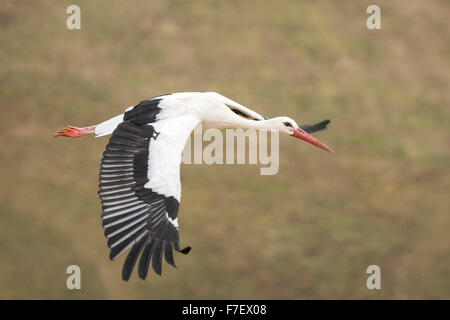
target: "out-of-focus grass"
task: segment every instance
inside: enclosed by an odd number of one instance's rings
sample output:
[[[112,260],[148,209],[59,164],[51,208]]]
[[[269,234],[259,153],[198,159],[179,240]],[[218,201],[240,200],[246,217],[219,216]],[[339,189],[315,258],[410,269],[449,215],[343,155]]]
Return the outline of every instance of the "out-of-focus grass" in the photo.
[[[383,30],[370,31],[365,28],[367,1],[280,1],[274,2],[238,1],[136,1],[132,4],[116,1],[79,1],[82,13],[82,30],[69,32],[65,26],[67,1],[3,2],[0,8],[0,95],[2,110],[0,121],[0,298],[440,298],[450,298],[449,219],[449,84],[448,1],[381,1]],[[261,177],[256,166],[182,166],[183,196],[180,214],[182,244],[194,246],[189,256],[176,256],[178,271],[165,265],[162,278],[152,274],[145,283],[134,276],[127,284],[119,278],[123,257],[110,263],[100,219],[100,204],[96,194],[99,162],[107,139],[54,140],[50,134],[64,125],[91,125],[113,116],[139,101],[161,93],[182,91],[217,91],[269,116],[289,115],[301,123],[332,119],[329,130],[316,134],[337,151],[333,156],[289,138],[282,138],[279,175]],[[82,290],[76,292],[65,289],[66,267],[74,263],[82,268]],[[370,263],[382,267],[382,291],[368,291],[365,270]]]

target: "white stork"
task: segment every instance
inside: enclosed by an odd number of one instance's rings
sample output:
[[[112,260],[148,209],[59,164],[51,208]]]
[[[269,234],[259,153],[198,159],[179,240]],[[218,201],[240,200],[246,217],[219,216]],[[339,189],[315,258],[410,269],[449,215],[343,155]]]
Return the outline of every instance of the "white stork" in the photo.
[[[153,270],[160,275],[162,270],[162,255],[174,268],[173,249],[186,255],[190,250],[190,246],[180,250],[177,218],[181,194],[180,167],[183,149],[192,131],[201,121],[210,127],[221,128],[240,128],[275,129],[284,134],[299,138],[329,152],[334,151],[308,133],[326,128],[328,120],[309,126],[298,126],[295,121],[287,117],[267,118],[234,101],[214,92],[187,92],[162,95],[141,102],[124,113],[97,125],[81,128],[69,126],[54,135],[74,138],[95,133],[96,137],[112,134],[103,156],[100,172],[99,191],[103,211],[102,218],[108,245],[110,249],[110,259],[114,259],[131,247],[123,267],[122,277],[126,282],[130,277],[139,256],[138,274],[141,279],[146,279],[151,259]]]

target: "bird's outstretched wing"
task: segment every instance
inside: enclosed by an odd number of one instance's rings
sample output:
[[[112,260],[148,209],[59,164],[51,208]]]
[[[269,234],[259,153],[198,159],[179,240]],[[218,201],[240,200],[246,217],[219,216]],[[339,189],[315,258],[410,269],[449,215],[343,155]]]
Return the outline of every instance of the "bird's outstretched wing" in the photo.
[[[162,274],[162,256],[171,265],[175,267],[172,249],[184,253],[189,252],[190,248],[180,249],[177,218],[181,188],[179,175],[181,156],[185,143],[195,124],[191,119],[185,119],[185,126],[169,132],[170,125],[169,120],[157,122],[156,118],[150,119],[159,102],[147,106],[147,117],[135,117],[133,113],[125,114],[124,121],[114,131],[105,150],[101,164],[99,192],[103,211],[102,218],[108,245],[111,249],[109,258],[114,259],[131,247],[123,267],[122,277],[125,281],[129,279],[139,256],[138,274],[140,278],[145,279],[151,262],[155,273]],[[135,113],[146,108],[138,105],[133,109]],[[137,119],[153,120],[155,123],[143,123]]]
[[[307,133],[311,133],[322,130],[326,129],[327,126],[330,122],[330,120],[324,120],[324,121],[317,123],[313,125],[300,125],[300,128],[307,132]]]

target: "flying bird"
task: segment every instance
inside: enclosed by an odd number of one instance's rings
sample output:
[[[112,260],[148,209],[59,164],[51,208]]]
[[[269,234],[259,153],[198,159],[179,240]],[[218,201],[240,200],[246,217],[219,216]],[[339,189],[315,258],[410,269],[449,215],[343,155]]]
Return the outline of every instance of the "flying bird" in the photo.
[[[150,262],[154,271],[161,276],[163,255],[167,263],[176,268],[173,256],[173,250],[186,254],[190,251],[190,247],[180,249],[178,214],[181,193],[180,170],[183,149],[193,129],[202,122],[210,127],[221,128],[239,128],[274,129],[284,134],[298,138],[326,151],[335,152],[309,133],[327,128],[329,119],[313,125],[298,126],[295,121],[287,117],[267,118],[238,103],[215,92],[186,92],[161,95],[141,102],[133,107],[129,107],[124,113],[96,125],[81,128],[70,126],[53,135],[75,138],[93,134],[97,137],[111,135],[101,162],[99,181],[99,194],[102,204],[102,220],[112,261],[131,247],[122,268],[122,279],[128,281],[139,257],[138,274],[140,278],[145,279],[148,273]]]

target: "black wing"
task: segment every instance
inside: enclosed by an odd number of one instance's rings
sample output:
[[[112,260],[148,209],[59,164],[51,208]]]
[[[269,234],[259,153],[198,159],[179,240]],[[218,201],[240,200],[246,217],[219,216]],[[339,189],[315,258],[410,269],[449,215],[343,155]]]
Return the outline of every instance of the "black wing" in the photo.
[[[324,120],[324,121],[317,123],[313,125],[300,125],[300,128],[307,132],[307,133],[311,133],[322,130],[326,129],[327,126],[330,122],[330,120]]]
[[[149,148],[157,135],[152,125],[130,121],[124,121],[115,129],[103,155],[100,173],[99,195],[101,199],[103,212],[102,217],[108,245],[111,249],[110,254],[110,259],[114,259],[132,246],[123,267],[122,278],[128,281],[140,254],[138,272],[140,278],[145,279],[148,272],[150,261],[155,272],[161,275],[162,267],[162,255],[170,265],[175,266],[172,249],[187,254],[191,247],[180,250],[179,243],[178,227],[175,222],[178,214],[179,202],[173,197],[164,196],[144,187],[148,180],[148,174]]]

